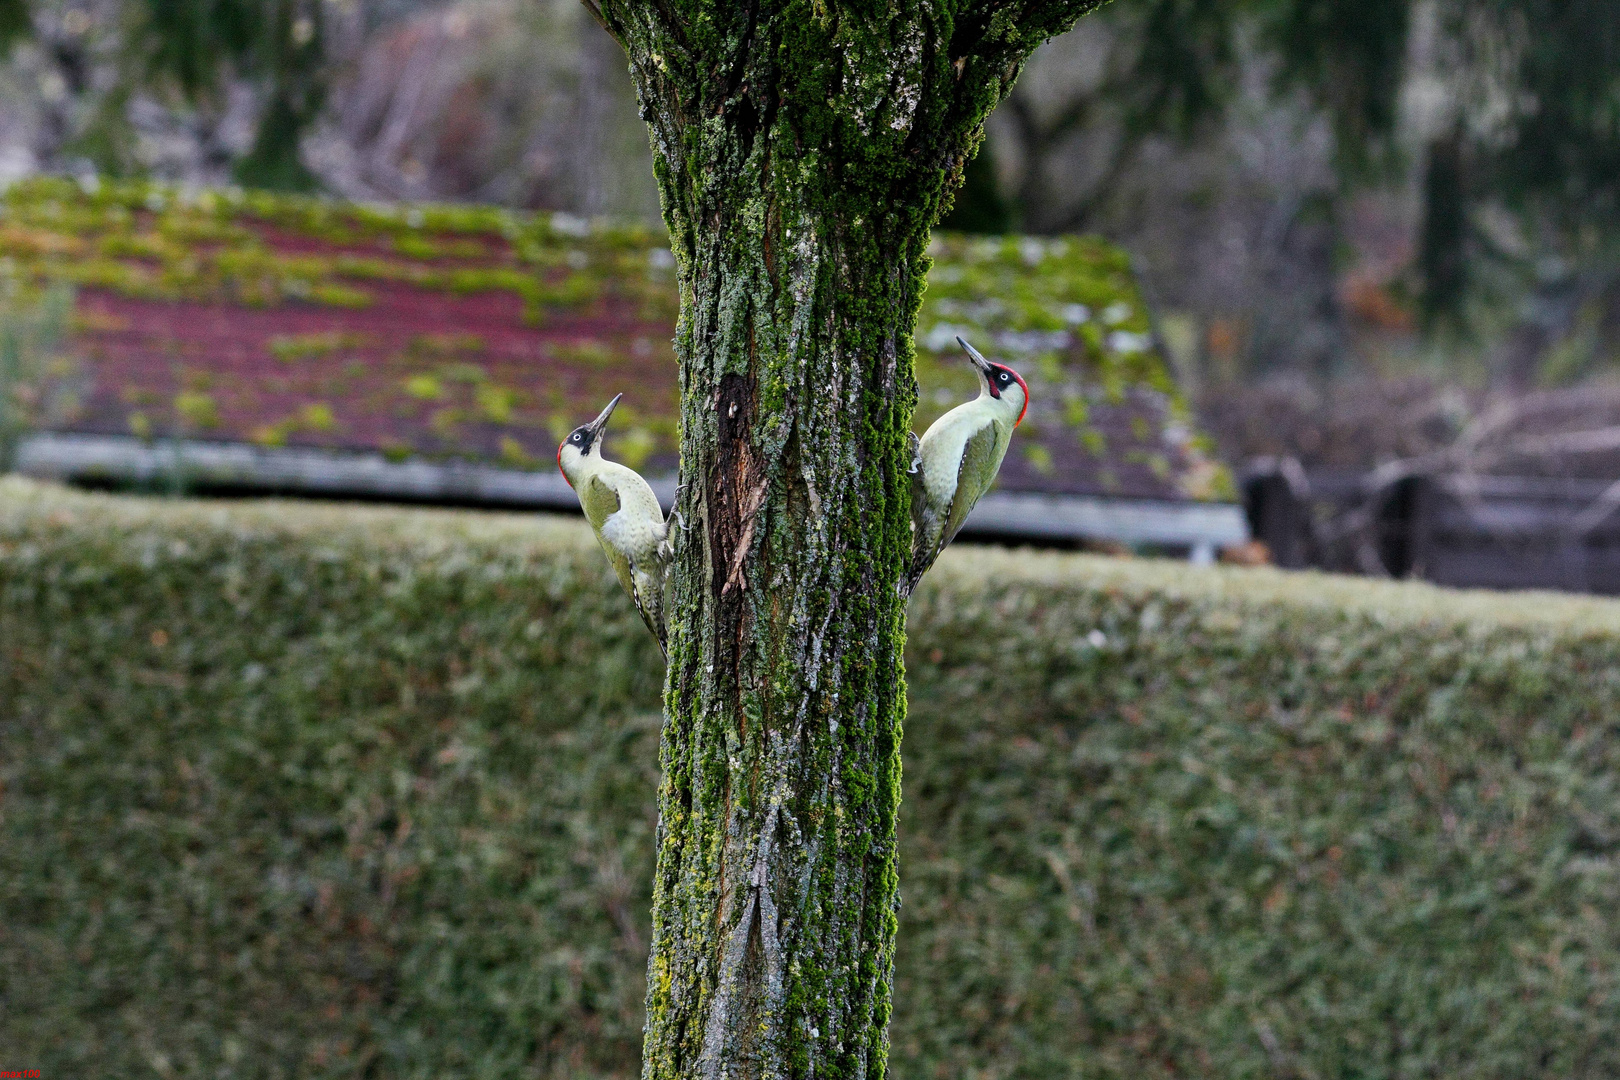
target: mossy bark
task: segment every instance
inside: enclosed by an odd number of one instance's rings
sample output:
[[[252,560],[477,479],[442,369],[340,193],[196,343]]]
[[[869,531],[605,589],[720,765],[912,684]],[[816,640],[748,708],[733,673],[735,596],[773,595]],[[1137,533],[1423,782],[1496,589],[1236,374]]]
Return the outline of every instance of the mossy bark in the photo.
[[[680,276],[681,514],[673,577],[644,1078],[871,1077],[884,1076],[898,888],[895,836],[904,709],[902,569],[909,555],[908,433],[915,396],[912,335],[927,266],[927,239],[982,132],[983,121],[1033,47],[1098,4],[1098,0],[842,3],[831,0],[602,0],[585,0],[629,54]]]

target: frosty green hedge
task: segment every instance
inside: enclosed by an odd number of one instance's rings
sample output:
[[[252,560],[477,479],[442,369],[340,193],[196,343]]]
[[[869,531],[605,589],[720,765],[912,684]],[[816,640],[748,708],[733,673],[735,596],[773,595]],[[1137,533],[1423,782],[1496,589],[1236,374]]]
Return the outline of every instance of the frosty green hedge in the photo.
[[[39,1068],[45,1077],[635,1077],[638,1066],[661,670],[656,651],[582,528],[552,519],[272,504],[207,504],[93,497],[0,480],[0,1068]],[[903,893],[891,1073],[896,1077],[1613,1077],[1620,1064],[1620,603],[1464,594],[1406,585],[963,548],[952,551],[913,601],[903,834]]]

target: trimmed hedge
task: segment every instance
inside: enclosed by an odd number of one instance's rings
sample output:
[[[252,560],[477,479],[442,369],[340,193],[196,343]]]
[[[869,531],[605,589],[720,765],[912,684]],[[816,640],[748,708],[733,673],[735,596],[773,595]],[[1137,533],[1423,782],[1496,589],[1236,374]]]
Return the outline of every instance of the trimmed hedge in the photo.
[[[656,651],[581,525],[547,518],[260,503],[230,505],[84,496],[9,480],[0,489],[0,1066],[65,1077],[633,1077],[638,1071],[661,676]],[[893,1075],[923,1077],[1599,1077],[1620,1073],[1620,603],[1573,598],[1485,595],[1312,576],[956,548],[913,602]]]

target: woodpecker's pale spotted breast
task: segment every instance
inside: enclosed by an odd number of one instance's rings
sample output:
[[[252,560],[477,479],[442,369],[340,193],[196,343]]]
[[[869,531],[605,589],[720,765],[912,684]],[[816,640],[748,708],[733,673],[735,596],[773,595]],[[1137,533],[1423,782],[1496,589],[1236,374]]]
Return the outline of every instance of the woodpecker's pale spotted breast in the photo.
[[[976,398],[952,409],[934,423],[916,444],[911,468],[913,537],[912,556],[903,584],[908,593],[963,525],[976,502],[992,486],[1015,430],[1028,408],[1028,386],[1012,368],[987,360],[962,338],[957,338],[979,375],[980,393]]]
[[[607,421],[623,395],[616,396],[595,420],[572,431],[559,447],[557,463],[577,495],[586,517],[623,586],[663,650],[666,644],[666,599],[667,573],[672,553],[668,529],[659,501],[645,479],[627,466],[604,459],[600,451]]]

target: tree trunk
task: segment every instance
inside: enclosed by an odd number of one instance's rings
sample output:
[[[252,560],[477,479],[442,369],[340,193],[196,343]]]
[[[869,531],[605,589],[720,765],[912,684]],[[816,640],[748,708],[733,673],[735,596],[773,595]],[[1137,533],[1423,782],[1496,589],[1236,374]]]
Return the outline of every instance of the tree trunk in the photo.
[[[609,0],[585,2],[627,50],[651,144],[680,284],[681,489],[673,581],[644,1078],[882,1077],[885,1073],[898,888],[895,823],[899,803],[905,597],[898,588],[910,545],[907,433],[916,396],[912,335],[926,271],[928,237],[996,100],[1008,89],[1028,51],[1099,2],[893,0],[883,7],[826,0]]]

